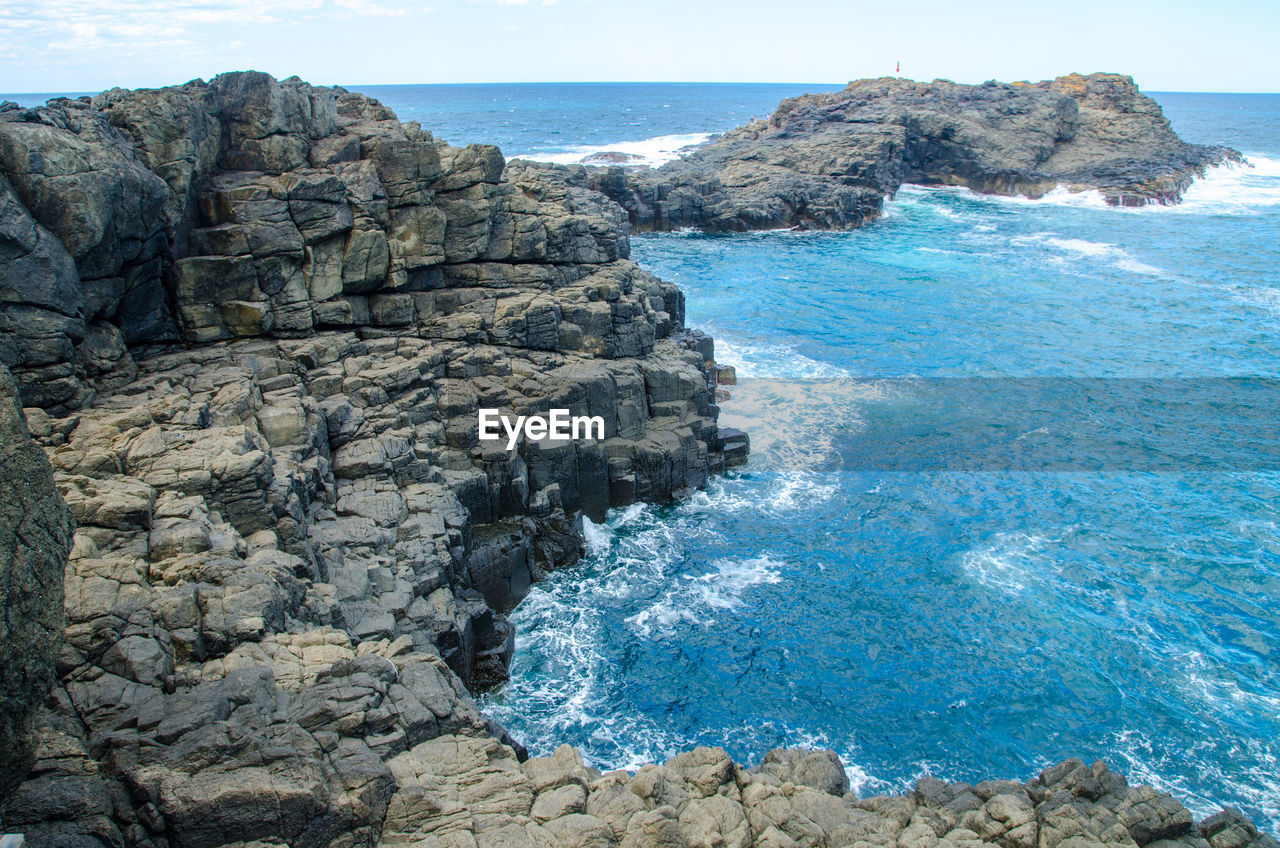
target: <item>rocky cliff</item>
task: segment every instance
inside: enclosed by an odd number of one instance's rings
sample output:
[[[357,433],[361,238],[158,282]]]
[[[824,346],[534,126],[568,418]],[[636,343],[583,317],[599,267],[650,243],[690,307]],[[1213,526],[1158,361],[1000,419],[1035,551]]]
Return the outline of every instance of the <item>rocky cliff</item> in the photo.
[[[681,292],[628,262],[627,213],[589,186],[505,163],[495,147],[453,148],[360,95],[242,72],[160,91],[115,91],[35,109],[0,106],[0,359],[18,383],[0,382],[0,589],[5,611],[5,764],[0,826],[39,846],[171,848],[397,846],[538,848],[604,846],[699,848],[976,845],[1039,848],[1093,844],[1209,848],[1275,845],[1235,813],[1196,824],[1174,799],[1073,760],[1026,783],[920,784],[910,796],[857,800],[835,755],[776,751],[750,772],[716,749],[699,749],[631,774],[594,772],[570,749],[524,762],[519,745],[479,713],[469,693],[503,678],[514,635],[503,614],[542,572],[577,560],[580,516],[637,500],[675,498],[746,455],[745,437],[717,428],[711,340],[684,329]],[[479,406],[525,415],[560,408],[604,419],[604,439],[523,442],[515,452],[476,438]]]
[[[29,449],[5,460],[5,517],[13,510],[18,545],[5,596],[14,655],[5,659],[6,732],[35,740],[36,769],[0,805],[0,819],[38,844],[212,845],[269,838],[299,845],[374,844],[398,782],[388,762],[427,740],[454,733],[504,736],[477,712],[468,691],[504,679],[514,633],[503,616],[543,571],[577,561],[582,514],[600,518],[609,506],[677,497],[746,453],[741,437],[726,446],[716,423],[711,339],[684,330],[682,293],[629,262],[625,213],[595,191],[509,180],[496,147],[452,148],[361,95],[239,72],[160,91],[115,91],[35,109],[0,106],[0,360],[14,372],[31,432],[46,449],[60,496],[22,492],[45,458]],[[604,419],[603,439],[523,441],[516,450],[476,439],[479,406],[525,416],[560,409]],[[65,643],[58,653],[61,605],[40,606],[60,585],[69,537],[68,507],[79,527],[65,572]],[[46,710],[33,720],[27,707],[49,688],[54,654],[59,678]]]
[[[854,81],[838,92],[785,99],[769,119],[748,124],[658,169],[528,166],[552,179],[600,190],[626,208],[635,229],[661,231],[689,227],[715,232],[792,227],[834,229],[858,227],[880,216],[883,200],[904,184],[966,186],[978,192],[1039,197],[1056,187],[1099,190],[1111,204],[1176,203],[1189,184],[1209,166],[1241,159],[1236,150],[1186,144],[1175,135],[1158,104],[1141,93],[1129,76],[1075,74],[1037,83],[962,85],[941,80],[925,83],[889,78]]]

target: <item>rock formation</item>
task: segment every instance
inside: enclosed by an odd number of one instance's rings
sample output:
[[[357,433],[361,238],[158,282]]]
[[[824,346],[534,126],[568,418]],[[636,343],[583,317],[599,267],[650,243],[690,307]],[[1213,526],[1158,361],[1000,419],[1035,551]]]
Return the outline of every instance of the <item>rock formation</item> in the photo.
[[[74,523],[54,484],[52,470],[42,450],[29,436],[14,383],[7,370],[0,366],[0,614],[0,705],[0,797],[13,788],[30,766],[34,723],[37,711],[55,681],[55,663],[64,625],[63,606],[63,568],[71,546]]]
[[[978,192],[1039,197],[1058,186],[1098,190],[1114,205],[1172,204],[1206,167],[1241,159],[1236,150],[1186,144],[1175,135],[1157,103],[1139,92],[1131,77],[1112,74],[1072,75],[1037,83],[962,85],[940,80],[928,84],[894,78],[852,81],[843,91],[785,99],[768,120],[751,123],[657,169],[520,165],[554,180],[599,190],[627,208],[633,228],[649,232],[691,227],[714,232],[792,227],[830,229],[858,227],[880,216],[883,200],[904,184],[966,186]]]
[[[27,706],[47,692],[62,608],[45,609],[70,542],[67,507],[79,525],[65,574],[66,637],[49,706],[35,721],[36,768],[0,805],[0,819],[38,844],[210,845],[271,838],[297,845],[374,844],[398,780],[387,763],[425,741],[456,732],[504,737],[477,712],[468,691],[504,679],[514,636],[504,616],[543,571],[577,561],[582,513],[600,519],[610,506],[679,496],[746,452],[736,433],[726,449],[716,423],[711,339],[683,329],[682,293],[628,261],[627,220],[618,206],[592,190],[509,181],[496,147],[451,148],[363,96],[245,72],[156,91],[118,91],[34,109],[0,107],[0,362],[13,370],[32,433],[47,451],[61,496],[20,490],[45,461],[28,441],[6,459],[4,508],[19,530],[6,603],[15,653],[5,661],[8,732],[33,727]],[[522,442],[515,451],[476,438],[479,406],[525,416],[560,408],[605,419],[604,439]],[[14,392],[9,430],[21,430]]]
[[[683,328],[682,293],[628,261],[628,214],[588,184],[505,163],[496,147],[452,148],[361,95],[242,72],[157,91],[121,91],[29,109],[0,105],[0,361],[17,379],[0,381],[0,591],[4,591],[5,786],[0,786],[0,827],[35,846],[193,848],[676,846],[691,848],[980,845],[1027,848],[1085,845],[1239,848],[1274,846],[1236,813],[1195,824],[1177,801],[1073,760],[1025,784],[994,782],[971,787],[925,779],[910,796],[857,800],[832,753],[774,752],[750,772],[717,749],[698,749],[630,775],[589,770],[571,748],[525,762],[523,749],[477,710],[469,692],[503,679],[514,636],[504,615],[542,572],[576,561],[582,544],[578,518],[634,501],[676,498],[746,455],[746,434],[718,429],[712,340]],[[477,439],[478,407],[525,415],[561,408],[605,420],[603,440],[522,442],[515,451]]]

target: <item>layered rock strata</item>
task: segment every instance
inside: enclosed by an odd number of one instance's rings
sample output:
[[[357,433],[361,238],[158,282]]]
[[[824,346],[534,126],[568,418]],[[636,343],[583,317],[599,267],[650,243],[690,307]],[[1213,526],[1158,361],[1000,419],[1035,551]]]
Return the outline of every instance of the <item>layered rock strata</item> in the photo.
[[[388,763],[426,741],[456,733],[507,738],[478,713],[469,692],[504,679],[514,636],[504,616],[543,571],[577,561],[583,514],[600,520],[609,506],[679,497],[746,452],[736,433],[727,448],[717,426],[711,339],[684,329],[682,293],[629,262],[626,215],[607,198],[586,189],[509,181],[496,147],[452,148],[363,96],[240,72],[164,90],[122,91],[30,109],[0,107],[0,363],[12,370],[7,431],[24,432],[18,408],[49,461],[27,440],[5,462],[5,517],[13,513],[17,549],[5,598],[14,653],[4,663],[7,735],[17,738],[11,783],[36,745],[36,768],[0,804],[0,821],[35,844],[173,846],[281,840],[291,845],[376,845],[398,779]],[[603,439],[523,441],[515,450],[476,438],[479,407],[525,416],[559,409],[604,420]]]
[[[1097,189],[1113,205],[1173,204],[1207,167],[1240,160],[1240,154],[1228,148],[1187,144],[1178,138],[1156,102],[1139,92],[1131,77],[1099,73],[1086,76],[1075,74],[1037,83],[964,85],[938,80],[928,84],[894,78],[858,80],[837,92],[801,96],[783,101],[770,118],[745,125],[659,168],[522,165],[546,178],[600,190],[627,209],[633,227],[646,232],[692,227],[711,232],[782,228],[844,229],[864,225],[881,215],[884,200],[905,184],[965,186],[979,192],[1039,197],[1060,185],[1072,190]]]

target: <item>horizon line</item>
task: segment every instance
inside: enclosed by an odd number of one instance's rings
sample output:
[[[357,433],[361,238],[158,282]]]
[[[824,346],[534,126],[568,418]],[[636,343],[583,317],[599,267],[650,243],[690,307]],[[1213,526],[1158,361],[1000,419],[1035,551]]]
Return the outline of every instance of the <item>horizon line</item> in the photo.
[[[841,82],[804,81],[800,82],[754,80],[728,81],[686,80],[546,80],[524,81],[458,82],[413,82],[307,83],[317,87],[340,87],[353,90],[361,88],[399,86],[412,87],[443,86],[524,86],[577,85],[623,86],[628,85],[726,85],[846,86],[858,80],[895,78],[924,83],[943,81],[956,82],[941,77],[930,80],[921,80],[899,75],[888,74],[880,77],[862,77]],[[46,95],[52,97],[74,97],[97,94],[116,88],[140,90],[176,87],[199,80],[208,82],[201,76],[183,82],[152,86],[111,86],[94,90],[81,89],[34,91],[0,91],[0,95],[15,96]],[[1253,90],[1249,91],[1231,91],[1200,89],[1146,89],[1139,86],[1140,90],[1148,94],[1280,95],[1280,91]],[[956,83],[979,86],[984,83]],[[1034,82],[1029,80],[1013,80],[1012,82]]]

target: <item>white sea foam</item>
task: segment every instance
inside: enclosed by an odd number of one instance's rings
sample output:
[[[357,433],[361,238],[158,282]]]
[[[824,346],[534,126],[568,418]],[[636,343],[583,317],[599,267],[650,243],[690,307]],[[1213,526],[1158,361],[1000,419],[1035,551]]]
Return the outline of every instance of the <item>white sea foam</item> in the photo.
[[[1086,258],[1105,263],[1130,273],[1158,276],[1165,274],[1162,270],[1137,259],[1122,248],[1114,244],[1074,238],[1062,238],[1048,232],[1042,232],[1031,236],[1020,236],[1010,240],[1013,245],[1027,246],[1044,245],[1066,256],[1050,257],[1060,265],[1069,265],[1071,261]]]
[[[1024,198],[1014,198],[1029,203],[1038,203],[1063,206],[1104,208],[1109,206],[1103,194],[1096,190],[1075,190],[1059,185],[1040,198],[1036,199]]]
[[[1109,741],[1109,764],[1126,774],[1131,784],[1145,784],[1178,798],[1198,819],[1213,814],[1226,805],[1253,806],[1264,816],[1273,821],[1280,820],[1280,757],[1276,740],[1270,737],[1231,742],[1231,769],[1224,770],[1213,763],[1220,760],[1222,752],[1216,749],[1220,741],[1207,738],[1171,752],[1161,748],[1139,729],[1128,729],[1114,733]],[[1215,785],[1222,794],[1211,797],[1196,790],[1187,773],[1198,774],[1200,785]]]
[[[1229,670],[1224,670],[1199,651],[1192,650],[1181,656],[1178,666],[1186,675],[1182,688],[1210,709],[1228,712],[1242,709],[1263,714],[1280,716],[1280,691],[1267,692],[1245,691],[1236,680],[1231,679]]]
[[[596,524],[584,515],[583,520],[583,533],[587,555],[593,557],[600,557],[606,555],[611,547],[614,534],[607,524]]]
[[[733,366],[739,377],[751,378],[821,380],[851,377],[851,372],[846,369],[805,356],[797,352],[793,345],[776,342],[754,342],[737,339],[727,339],[715,332],[714,328],[708,329],[716,338],[716,359],[719,364]]]
[[[628,506],[616,514],[616,515],[609,520],[613,527],[623,527],[635,523],[643,517],[648,511],[648,505],[643,503],[638,502]]]
[[[1044,239],[1045,243],[1066,250],[1090,256],[1103,256],[1110,255],[1115,249],[1115,245],[1103,243],[1092,242],[1080,239],[1062,239],[1049,237]]]
[[[1135,259],[1123,249],[1113,244],[1091,242],[1079,239],[1068,239],[1048,238],[1045,243],[1062,250],[1105,259],[1122,269],[1133,273],[1158,275],[1164,273],[1159,269]]]
[[[1130,207],[1128,211],[1178,214],[1251,215],[1280,206],[1280,160],[1257,155],[1246,155],[1247,164],[1229,164],[1208,169],[1204,177],[1198,179],[1187,189],[1180,204],[1164,206]]]
[[[1195,179],[1185,192],[1180,203],[1169,205],[1154,204],[1132,207],[1113,207],[1099,190],[1073,190],[1060,185],[1038,199],[1015,195],[982,195],[961,187],[937,187],[903,186],[893,203],[927,199],[932,193],[956,193],[996,205],[1049,205],[1088,208],[1104,208],[1131,214],[1180,214],[1253,215],[1280,205],[1280,160],[1261,155],[1246,154],[1246,163],[1231,163],[1208,168],[1203,176]],[[956,217],[955,210],[936,206],[935,211],[947,217]]]
[[[1204,176],[1195,179],[1184,193],[1180,203],[1170,205],[1154,204],[1130,207],[1111,207],[1101,193],[1095,190],[1075,192],[1059,187],[1039,200],[1018,197],[998,199],[1006,202],[1019,203],[1051,203],[1060,205],[1106,207],[1122,212],[1136,214],[1184,214],[1251,215],[1280,205],[1280,160],[1258,155],[1246,155],[1246,163],[1231,163],[1208,168]]]
[[[961,566],[967,574],[982,585],[1010,594],[1023,592],[1037,576],[1047,570],[1056,572],[1057,568],[1047,550],[1053,541],[1047,536],[1018,531],[1010,533],[999,533],[990,544],[965,552],[961,560]]]
[[[717,559],[706,569],[687,569],[686,548],[689,540],[709,532],[702,519],[709,512],[719,513],[728,505],[748,505],[740,489],[731,479],[713,481],[707,490],[681,502],[673,511],[643,504],[611,511],[606,524],[586,524],[590,556],[568,583],[553,579],[537,585],[518,610],[517,658],[512,681],[502,693],[485,699],[485,711],[500,722],[536,712],[539,731],[531,749],[538,756],[552,753],[538,747],[538,739],[562,739],[588,728],[599,768],[636,768],[646,762],[661,761],[690,745],[689,739],[633,709],[618,706],[616,693],[620,673],[608,644],[614,635],[606,611],[637,598],[653,599],[648,608],[626,622],[630,638],[658,638],[676,629],[699,626],[730,614],[745,603],[744,595],[756,587],[780,582],[785,563],[767,556]],[[518,666],[526,661],[540,664],[539,673],[524,673]]]
[[[781,480],[774,496],[768,504],[772,511],[777,512],[800,509],[809,510],[819,503],[828,501],[836,495],[840,486],[838,481],[827,476],[793,473]]]
[[[781,569],[786,565],[766,554],[747,559],[723,558],[712,562],[714,571],[703,575],[682,575],[683,579],[665,592],[659,600],[625,620],[643,638],[672,635],[677,624],[707,626],[715,622],[715,614],[739,609],[745,591],[755,586],[775,584],[782,582]]]
[[[998,205],[1004,204],[1023,205],[1048,205],[1082,207],[1108,207],[1107,202],[1101,193],[1095,190],[1074,190],[1060,185],[1038,199],[1017,195],[982,194],[965,187],[949,186],[926,186],[906,185],[900,188],[894,199],[885,206],[907,202],[929,201],[935,195],[960,195],[968,199]],[[946,207],[934,205],[933,210],[944,217],[963,218],[968,216]]]
[[[705,143],[712,137],[713,133],[689,133],[664,135],[638,141],[623,141],[602,145],[579,145],[560,152],[530,152],[511,157],[560,164],[618,164],[633,166],[657,167],[682,155],[692,148]],[[605,154],[622,154],[624,161],[614,163],[605,160]]]

